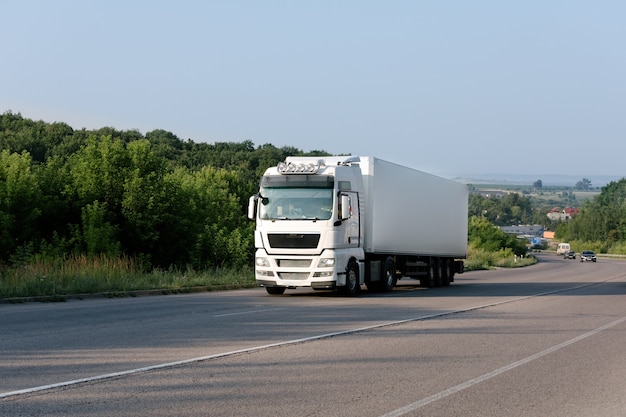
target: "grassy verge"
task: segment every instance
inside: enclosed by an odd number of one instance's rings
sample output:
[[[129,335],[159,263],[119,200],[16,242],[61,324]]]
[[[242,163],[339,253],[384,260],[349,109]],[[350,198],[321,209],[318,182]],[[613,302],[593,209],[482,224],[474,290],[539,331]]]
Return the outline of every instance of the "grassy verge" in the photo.
[[[468,251],[468,257],[465,263],[465,271],[476,270],[486,270],[498,267],[507,268],[512,268],[528,266],[536,263],[538,261],[534,256],[530,255],[523,257],[515,256],[510,249],[506,249],[495,252],[491,252],[480,249],[470,247]]]
[[[132,259],[128,258],[113,259],[105,257],[88,257],[80,256],[60,259],[50,259],[36,260],[18,267],[4,268],[0,269],[0,300],[12,300],[16,302],[25,299],[52,301],[62,301],[71,295],[105,294],[110,297],[132,295],[137,291],[156,290],[165,293],[180,293],[201,290],[205,291],[255,287],[254,272],[252,268],[236,269],[217,268],[212,270],[196,271],[191,269],[144,272],[142,266]],[[468,258],[465,262],[465,270],[491,269],[495,267],[523,267],[537,262],[533,256],[522,258],[516,257],[509,251],[491,252],[470,248]]]
[[[55,300],[62,300],[69,295],[103,293],[112,296],[120,296],[141,290],[160,290],[164,292],[188,292],[195,288],[201,288],[208,291],[222,289],[251,287],[255,285],[253,269],[224,269],[218,268],[204,271],[186,270],[158,270],[147,273],[133,260],[129,258],[114,259],[103,257],[69,257],[71,258],[38,260],[18,267],[0,269],[0,299],[36,298]]]

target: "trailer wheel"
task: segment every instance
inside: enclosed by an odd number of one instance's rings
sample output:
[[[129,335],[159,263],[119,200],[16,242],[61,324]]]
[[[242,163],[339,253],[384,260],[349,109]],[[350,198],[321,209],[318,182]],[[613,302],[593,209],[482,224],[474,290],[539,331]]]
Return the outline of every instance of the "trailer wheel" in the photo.
[[[435,261],[435,270],[434,285],[435,287],[439,287],[443,285],[443,262],[440,258]]]
[[[285,293],[286,287],[266,287],[266,290],[268,294],[273,295],[281,295]]]
[[[388,292],[392,290],[395,286],[397,282],[395,271],[395,265],[393,259],[389,256],[385,261],[382,280],[380,288],[382,292]]]
[[[425,278],[421,278],[420,281],[420,285],[427,288],[433,288],[435,285],[435,267],[432,261],[429,264],[428,268],[427,275]]]
[[[451,265],[451,261],[448,259],[446,259],[442,261],[443,264],[441,282],[442,286],[447,287],[450,285],[451,280],[453,271]]]
[[[358,266],[355,261],[350,261],[347,268],[346,273],[346,285],[340,289],[343,295],[350,296],[356,296],[360,290],[359,275],[359,271]]]
[[[455,276],[457,272],[457,263],[454,259],[450,259],[451,270],[451,274],[449,278],[450,283],[454,282],[455,280]]]

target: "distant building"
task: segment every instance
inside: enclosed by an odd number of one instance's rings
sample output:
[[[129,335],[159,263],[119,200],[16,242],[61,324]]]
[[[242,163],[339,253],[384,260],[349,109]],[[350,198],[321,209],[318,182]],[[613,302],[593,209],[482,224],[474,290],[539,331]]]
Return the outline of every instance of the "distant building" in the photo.
[[[517,239],[522,240],[526,240],[531,248],[540,247],[547,242],[544,236],[545,229],[540,225],[518,225],[514,226],[500,226],[501,230],[508,234],[516,235]]]
[[[544,233],[544,228],[540,225],[517,225],[515,226],[500,226],[501,230],[508,234],[513,234],[519,237],[528,237],[526,238],[537,237],[542,238]]]
[[[575,208],[567,208],[563,209],[557,208],[553,208],[546,216],[551,220],[569,221],[575,215],[579,213],[579,209]]]

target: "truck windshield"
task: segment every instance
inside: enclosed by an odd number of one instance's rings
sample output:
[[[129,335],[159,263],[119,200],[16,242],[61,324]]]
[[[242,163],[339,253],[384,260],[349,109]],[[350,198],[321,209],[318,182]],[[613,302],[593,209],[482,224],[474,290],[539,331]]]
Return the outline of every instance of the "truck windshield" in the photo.
[[[260,193],[263,198],[260,207],[260,218],[266,220],[300,220],[304,219],[317,220],[327,220],[332,217],[333,197],[333,188],[261,187]]]

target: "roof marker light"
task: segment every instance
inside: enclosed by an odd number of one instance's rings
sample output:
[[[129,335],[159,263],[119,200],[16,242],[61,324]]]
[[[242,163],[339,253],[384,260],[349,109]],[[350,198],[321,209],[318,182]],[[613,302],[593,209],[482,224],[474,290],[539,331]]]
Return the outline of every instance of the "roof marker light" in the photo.
[[[285,163],[279,162],[277,166],[278,170],[281,174],[315,174],[319,171],[320,165],[320,161],[313,163],[313,162],[298,164],[291,162]]]

